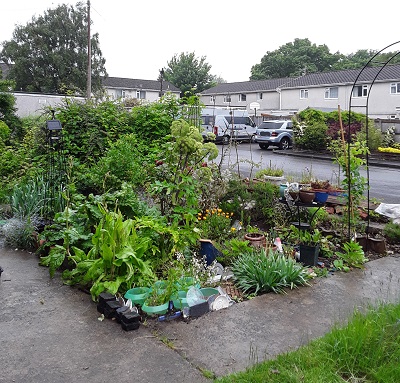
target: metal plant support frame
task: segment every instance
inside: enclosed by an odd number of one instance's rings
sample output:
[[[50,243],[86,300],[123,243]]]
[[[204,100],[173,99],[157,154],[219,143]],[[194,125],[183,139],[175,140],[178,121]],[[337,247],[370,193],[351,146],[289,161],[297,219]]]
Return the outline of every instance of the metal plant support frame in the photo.
[[[352,104],[353,98],[353,91],[356,86],[358,81],[360,77],[364,71],[375,58],[382,52],[396,44],[400,43],[400,40],[385,47],[376,53],[364,66],[360,71],[355,80],[351,89],[349,103],[348,116],[347,145],[347,159],[348,161],[347,166],[350,167],[350,155],[351,133],[350,129],[351,125],[351,117],[352,105],[354,108],[357,106]],[[372,88],[377,78],[381,72],[396,56],[400,55],[400,51],[391,56],[378,71],[373,79],[369,88],[366,100],[365,108],[366,124],[366,135],[367,147],[369,147],[369,141],[368,124],[369,120],[368,113],[369,100]],[[366,156],[366,163],[367,185],[367,206],[369,211],[370,198],[369,184],[369,155],[367,151]],[[348,208],[348,237],[350,241],[351,235],[351,212]],[[348,191],[348,200],[351,201],[351,176],[349,172],[348,177]],[[370,230],[370,218],[368,213],[367,218],[367,225],[366,232],[368,237]]]
[[[54,111],[52,111],[53,115],[53,119],[46,122],[46,142],[48,158],[47,184],[45,197],[46,203],[46,207],[45,212],[46,218],[54,218],[54,213],[64,206],[62,192],[64,190],[66,181],[66,164],[63,145],[62,125],[60,121],[55,119],[54,115]]]

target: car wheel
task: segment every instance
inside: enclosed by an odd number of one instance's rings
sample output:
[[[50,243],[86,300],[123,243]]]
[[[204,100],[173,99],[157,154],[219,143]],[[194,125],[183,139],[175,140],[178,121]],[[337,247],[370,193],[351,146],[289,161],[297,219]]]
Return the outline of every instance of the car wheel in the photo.
[[[251,144],[252,143],[255,143],[256,136],[254,135],[252,135],[250,139]]]
[[[261,149],[268,149],[269,145],[270,144],[260,143],[259,146]]]
[[[281,150],[285,150],[289,149],[290,145],[290,140],[287,138],[282,138],[282,141],[281,139],[279,147]]]
[[[228,136],[223,136],[222,141],[222,145],[228,145],[230,142],[230,137]]]

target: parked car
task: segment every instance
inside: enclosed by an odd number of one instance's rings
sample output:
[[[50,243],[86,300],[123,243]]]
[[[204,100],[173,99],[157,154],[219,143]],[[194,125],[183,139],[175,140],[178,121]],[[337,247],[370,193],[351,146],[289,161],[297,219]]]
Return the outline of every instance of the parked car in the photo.
[[[241,110],[235,110],[231,111],[222,109],[217,109],[211,110],[207,109],[201,114],[202,124],[202,134],[205,141],[209,132],[215,134],[215,143],[228,144],[231,140],[238,141],[254,141],[256,133],[256,125],[248,115],[247,111]]]
[[[276,146],[281,149],[285,150],[292,146],[293,140],[293,131],[292,129],[293,125],[292,121],[284,120],[269,120],[261,123],[256,130],[255,142],[258,143],[261,149],[266,149],[270,146]]]

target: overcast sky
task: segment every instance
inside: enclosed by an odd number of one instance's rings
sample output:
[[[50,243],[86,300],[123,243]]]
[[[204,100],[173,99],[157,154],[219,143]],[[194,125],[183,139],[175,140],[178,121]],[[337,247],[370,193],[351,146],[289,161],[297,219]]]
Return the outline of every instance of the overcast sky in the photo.
[[[91,0],[92,31],[99,33],[100,46],[109,76],[156,80],[160,71],[175,54],[195,52],[196,57],[206,56],[206,63],[211,64],[211,74],[221,77],[229,82],[249,81],[251,67],[259,62],[268,51],[273,51],[297,38],[307,38],[314,44],[327,45],[331,53],[340,52],[344,54],[355,53],[358,49],[379,50],[400,40],[400,31],[397,20],[400,8],[400,2],[385,0],[371,3],[364,0],[340,0],[332,1],[310,0],[251,0],[247,1],[209,0],[190,1],[176,0],[112,0]],[[77,1],[27,0],[3,1],[0,10],[0,42],[11,39],[15,25],[25,25],[34,15],[38,16],[62,3],[76,5]],[[399,43],[384,52],[399,51]]]

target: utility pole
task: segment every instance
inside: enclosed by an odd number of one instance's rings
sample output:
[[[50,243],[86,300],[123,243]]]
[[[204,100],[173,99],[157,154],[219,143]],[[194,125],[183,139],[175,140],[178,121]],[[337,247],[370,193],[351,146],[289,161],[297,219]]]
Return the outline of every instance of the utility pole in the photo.
[[[91,40],[90,25],[91,21],[90,16],[90,0],[88,0],[87,3],[87,23],[88,27],[87,28],[88,34],[87,38],[88,42],[88,48],[87,67],[87,99],[89,100],[91,97],[91,74],[92,70],[91,65]]]
[[[163,68],[159,71],[160,75],[160,99],[163,95],[163,82],[164,74],[164,70]]]

